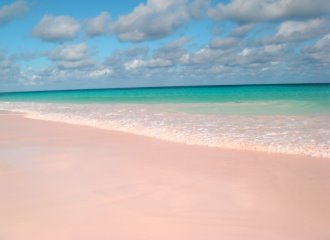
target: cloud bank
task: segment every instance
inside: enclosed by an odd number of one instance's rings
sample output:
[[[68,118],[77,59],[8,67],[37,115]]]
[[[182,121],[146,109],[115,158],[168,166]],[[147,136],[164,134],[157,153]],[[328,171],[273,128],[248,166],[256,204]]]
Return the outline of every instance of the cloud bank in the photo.
[[[45,45],[46,49],[9,54],[3,50],[0,55],[0,81],[7,84],[37,86],[41,88],[49,86],[78,87],[147,86],[168,85],[274,83],[303,82],[327,82],[330,78],[330,0],[266,0],[234,0],[215,3],[209,0],[147,0],[124,12],[115,14],[105,7],[92,16],[42,14],[38,23],[26,31],[44,42],[32,40]],[[23,1],[16,1],[11,4],[0,7],[0,24],[8,22],[27,11],[27,3]],[[42,57],[43,66],[35,67]]]

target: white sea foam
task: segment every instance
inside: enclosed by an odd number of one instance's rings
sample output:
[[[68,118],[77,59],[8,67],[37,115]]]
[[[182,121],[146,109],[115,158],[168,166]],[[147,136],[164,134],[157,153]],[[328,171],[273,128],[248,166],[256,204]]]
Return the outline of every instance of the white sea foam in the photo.
[[[330,115],[304,115],[237,115],[205,114],[196,114],[182,111],[182,109],[196,107],[192,104],[181,105],[177,104],[156,104],[152,105],[138,104],[70,104],[41,103],[0,102],[0,109],[25,113],[28,118],[49,120],[91,126],[104,129],[128,132],[170,141],[214,147],[221,147],[237,149],[244,149],[295,154],[303,154],[313,156],[330,158]]]

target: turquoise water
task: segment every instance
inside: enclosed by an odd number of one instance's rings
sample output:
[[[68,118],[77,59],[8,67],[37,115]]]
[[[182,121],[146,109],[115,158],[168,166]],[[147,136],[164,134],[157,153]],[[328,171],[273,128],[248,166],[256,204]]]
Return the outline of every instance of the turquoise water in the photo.
[[[330,84],[308,84],[304,85],[262,85],[228,86],[194,87],[148,88],[118,89],[73,90],[59,91],[24,92],[12,93],[0,93],[0,101],[37,101],[79,103],[102,103],[100,102],[113,103],[182,103],[203,102],[207,103],[222,102],[257,101],[289,100],[318,101],[330,101]]]
[[[330,84],[314,84],[312,85],[269,85],[235,86],[189,87],[155,88],[114,89],[81,90],[59,91],[24,92],[12,93],[0,93],[0,101],[40,102],[63,103],[120,103],[143,104],[154,104],[215,103],[233,103],[227,107],[226,105],[216,106],[211,104],[207,107],[191,106],[180,110],[193,113],[246,114],[305,114],[326,113],[330,113]]]
[[[139,134],[171,141],[216,147],[220,147],[300,154],[326,157],[330,157],[330,84],[313,84],[311,85],[280,85],[246,86],[191,87],[120,89],[28,92],[16,93],[0,93],[0,110],[18,111],[26,113],[27,117],[72,123]]]

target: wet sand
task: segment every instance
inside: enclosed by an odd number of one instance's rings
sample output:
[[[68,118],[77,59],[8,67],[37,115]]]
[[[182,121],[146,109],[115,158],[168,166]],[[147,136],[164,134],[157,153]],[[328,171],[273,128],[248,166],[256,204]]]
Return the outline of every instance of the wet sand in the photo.
[[[330,159],[324,159],[301,156],[229,150],[172,143],[135,135],[61,123],[27,119],[21,115],[2,112],[0,119],[0,240],[7,240],[150,240],[248,240],[330,240]]]

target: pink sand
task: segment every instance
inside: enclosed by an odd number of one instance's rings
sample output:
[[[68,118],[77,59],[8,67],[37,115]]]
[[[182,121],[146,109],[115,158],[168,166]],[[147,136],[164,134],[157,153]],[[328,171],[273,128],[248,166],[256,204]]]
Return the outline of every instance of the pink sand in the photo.
[[[330,240],[330,160],[300,156],[228,150],[171,143],[144,137],[66,124],[26,119],[18,114],[0,114],[0,240],[217,240]]]

